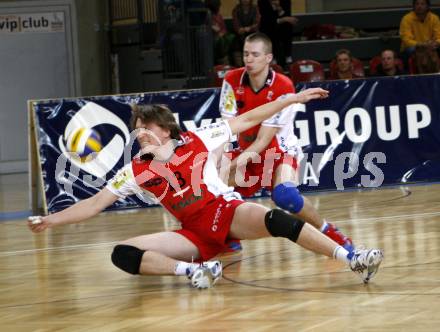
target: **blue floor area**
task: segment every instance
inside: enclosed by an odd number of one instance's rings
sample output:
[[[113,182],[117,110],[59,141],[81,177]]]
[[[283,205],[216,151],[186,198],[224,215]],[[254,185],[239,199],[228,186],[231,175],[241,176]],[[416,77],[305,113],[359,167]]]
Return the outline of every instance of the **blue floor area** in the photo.
[[[14,212],[0,212],[0,222],[5,221],[15,220],[20,219],[24,219],[31,215],[32,215],[31,211],[18,211]]]

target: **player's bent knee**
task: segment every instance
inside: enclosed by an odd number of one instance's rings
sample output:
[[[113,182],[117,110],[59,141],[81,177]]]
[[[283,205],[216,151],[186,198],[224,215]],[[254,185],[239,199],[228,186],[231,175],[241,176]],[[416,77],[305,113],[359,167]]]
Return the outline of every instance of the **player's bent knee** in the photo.
[[[145,250],[141,250],[133,246],[127,245],[116,245],[112,253],[111,258],[114,265],[126,272],[134,275],[139,273],[141,263],[143,254],[144,254]]]
[[[266,213],[265,218],[265,224],[268,231],[272,236],[277,237],[282,237],[287,238],[294,242],[296,242],[302,229],[304,225],[304,221],[301,220],[282,210],[278,209],[274,209]]]
[[[299,213],[302,209],[304,205],[304,198],[296,187],[294,183],[290,182],[286,182],[278,185],[273,189],[272,194],[272,199],[277,206],[283,209],[293,213]]]

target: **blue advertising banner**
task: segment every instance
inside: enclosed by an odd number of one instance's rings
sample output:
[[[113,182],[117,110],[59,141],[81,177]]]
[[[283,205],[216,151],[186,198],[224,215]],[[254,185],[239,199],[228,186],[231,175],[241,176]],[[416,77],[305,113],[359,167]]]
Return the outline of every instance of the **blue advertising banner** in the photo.
[[[440,76],[436,75],[422,76],[390,77],[361,80],[323,82],[306,84],[302,88],[319,86],[331,91],[329,99],[306,105],[303,112],[299,112],[295,121],[295,127],[306,157],[302,164],[306,169],[303,173],[303,189],[343,189],[347,187],[375,187],[382,185],[423,181],[438,181],[440,177],[440,88]]]
[[[440,96],[435,92],[440,90],[440,76],[433,75],[344,81],[335,81],[305,84],[296,88],[319,86],[330,90],[330,98],[301,105],[294,121],[295,130],[305,155],[300,164],[299,181],[301,190],[336,189],[341,190],[348,187],[376,187],[381,185],[423,181],[438,181],[440,177]],[[131,114],[130,104],[162,103],[168,105],[179,121],[183,130],[191,130],[211,123],[220,117],[218,110],[220,90],[216,89],[184,91],[39,101],[33,101],[37,131],[37,139],[48,212],[54,212],[66,208],[77,201],[91,196],[104,186],[109,179],[138,152],[138,146],[131,134],[129,123]],[[152,206],[153,202],[140,195],[117,201],[110,209],[116,209]],[[83,144],[89,149],[99,151],[94,158],[88,159],[80,154],[80,148]]]
[[[199,90],[114,96],[105,96],[85,98],[37,101],[33,101],[33,109],[35,113],[37,132],[37,143],[39,150],[47,208],[48,212],[55,212],[63,209],[82,199],[87,198],[99,191],[116,173],[123,165],[127,164],[139,150],[137,143],[130,134],[130,123],[131,111],[130,104],[167,104],[173,112],[184,130],[193,130],[198,127],[206,125],[220,117],[218,111],[219,93],[218,89]],[[99,144],[103,147],[92,160],[80,159],[81,153],[75,154],[70,152],[79,152],[79,147],[85,143],[82,139],[93,136],[88,134],[92,130],[99,135]],[[152,206],[156,204],[142,195],[117,201],[110,209],[116,209]]]

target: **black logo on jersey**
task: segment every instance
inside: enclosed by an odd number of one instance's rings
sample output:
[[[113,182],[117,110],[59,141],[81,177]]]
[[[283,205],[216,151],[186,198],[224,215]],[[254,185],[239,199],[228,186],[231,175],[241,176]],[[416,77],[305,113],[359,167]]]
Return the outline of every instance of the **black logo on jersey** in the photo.
[[[156,177],[152,179],[145,182],[140,186],[142,186],[146,188],[154,186],[158,186],[162,184],[164,180],[165,180],[171,184],[172,178],[171,180],[167,177]],[[180,187],[181,188],[185,186],[186,185],[186,181],[185,180],[182,176],[181,172],[177,171],[175,172],[174,173],[175,179],[177,180]],[[170,190],[175,191],[175,190],[172,185]]]
[[[193,193],[188,197],[171,206],[173,210],[178,211],[179,211],[188,206],[193,204],[198,201],[202,199],[204,193],[202,189],[200,192],[200,195],[195,195],[197,194]]]
[[[163,178],[157,177],[155,178],[154,178],[143,183],[142,186],[144,187],[148,187],[157,186],[161,184],[163,180],[161,179]]]
[[[239,100],[236,102],[237,108],[243,108],[245,105],[244,101],[240,100]]]

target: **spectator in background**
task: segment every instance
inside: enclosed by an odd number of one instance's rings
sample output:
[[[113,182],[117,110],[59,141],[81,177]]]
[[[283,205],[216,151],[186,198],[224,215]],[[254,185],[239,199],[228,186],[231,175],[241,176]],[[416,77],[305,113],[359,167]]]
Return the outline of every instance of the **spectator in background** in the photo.
[[[365,76],[360,75],[354,71],[353,59],[350,51],[346,49],[342,49],[336,52],[335,64],[336,68],[333,72],[331,70],[331,75],[330,79],[346,79],[361,78]]]
[[[439,58],[438,54],[436,50],[427,45],[417,45],[415,49],[414,64],[414,69],[416,74],[426,74],[439,73],[440,67]]]
[[[291,0],[258,0],[258,7],[261,15],[260,26],[260,31],[265,34],[272,40],[274,57],[279,65],[284,66],[287,64],[292,63],[291,50],[292,33],[293,27],[299,20],[291,15]]]
[[[235,66],[239,67],[243,66],[242,52],[245,38],[252,33],[256,32],[260,23],[260,14],[257,6],[253,2],[253,0],[238,0],[238,4],[234,8],[232,12],[233,24],[234,29],[236,36],[234,44],[233,58]]]
[[[392,50],[388,49],[381,51],[381,62],[376,68],[376,73],[372,76],[391,76],[402,75],[403,73],[401,69],[399,67],[396,62],[395,52]]]
[[[230,57],[231,59],[232,46],[234,38],[234,34],[228,33],[223,17],[220,12],[221,4],[221,0],[206,0],[206,5],[211,13],[211,27],[213,32],[214,46],[214,63],[227,65],[231,63]]]
[[[400,24],[401,49],[402,55],[406,63],[408,59],[415,51],[415,46],[422,45],[432,49],[438,49],[440,42],[440,21],[438,16],[430,11],[430,0],[413,0],[413,10],[403,17]]]

